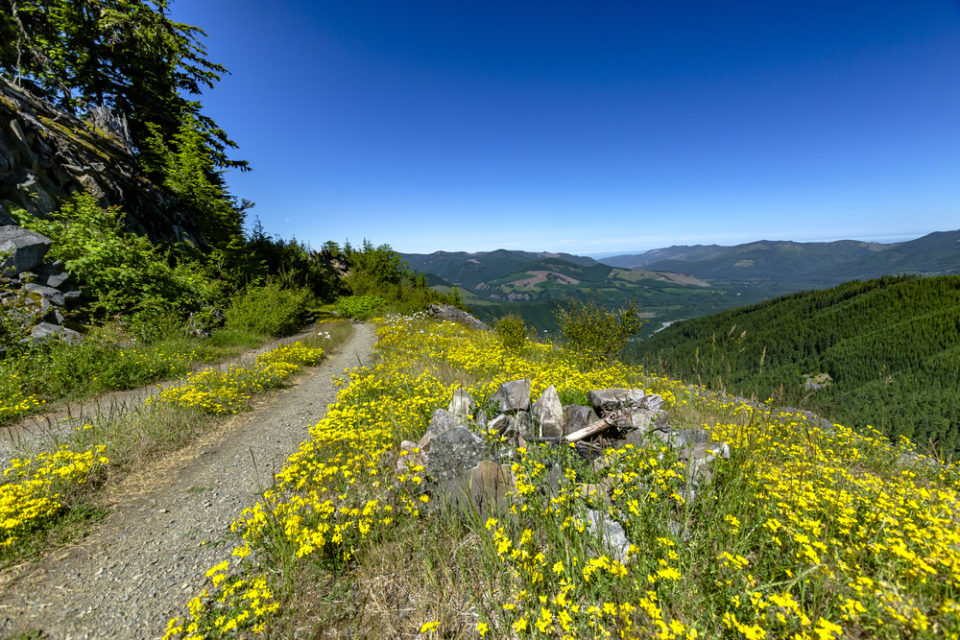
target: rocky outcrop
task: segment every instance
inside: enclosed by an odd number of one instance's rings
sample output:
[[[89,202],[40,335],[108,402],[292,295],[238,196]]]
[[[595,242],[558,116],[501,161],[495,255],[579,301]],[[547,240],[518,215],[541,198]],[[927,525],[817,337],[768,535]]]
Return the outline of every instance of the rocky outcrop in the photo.
[[[469,313],[451,305],[446,305],[430,304],[425,310],[428,315],[443,320],[447,320],[459,322],[472,329],[479,330],[488,330],[489,326]]]
[[[465,390],[455,390],[448,409],[436,409],[426,432],[418,443],[403,442],[396,466],[398,474],[414,470],[425,475],[424,490],[434,494],[433,503],[471,515],[507,514],[515,481],[508,462],[516,459],[516,448],[538,442],[573,447],[599,470],[606,464],[603,451],[632,444],[639,447],[667,445],[686,465],[686,500],[695,500],[699,490],[711,481],[713,464],[717,458],[730,458],[729,446],[713,440],[705,429],[672,429],[661,397],[638,389],[600,389],[587,394],[592,406],[562,405],[556,389],[550,385],[531,406],[530,400],[531,380],[515,380],[502,384],[487,403],[497,414],[487,421],[485,412]],[[610,477],[595,484],[581,484],[580,493],[605,505],[608,512],[587,509],[587,527],[608,553],[625,563],[630,545],[623,528],[611,514],[615,512],[610,494],[614,484]],[[555,465],[545,476],[541,490],[548,495],[557,494],[564,471]],[[480,431],[500,437],[498,445],[493,447],[476,434]],[[679,535],[681,526],[673,522]]]
[[[63,326],[64,311],[79,301],[80,292],[59,261],[48,264],[43,262],[52,240],[42,235],[14,225],[0,226],[0,302],[5,308],[5,312],[13,314],[29,333],[29,338],[38,339],[56,335],[71,339],[78,339],[80,334]]]
[[[147,235],[152,239],[170,242],[183,241],[203,245],[203,234],[186,215],[179,211],[176,200],[156,187],[139,173],[134,156],[117,135],[105,131],[60,110],[0,77],[0,225],[16,224],[10,212],[15,209],[22,209],[35,216],[44,217],[59,207],[62,200],[81,189],[90,192],[101,206],[121,205],[126,213],[125,221],[131,231]]]

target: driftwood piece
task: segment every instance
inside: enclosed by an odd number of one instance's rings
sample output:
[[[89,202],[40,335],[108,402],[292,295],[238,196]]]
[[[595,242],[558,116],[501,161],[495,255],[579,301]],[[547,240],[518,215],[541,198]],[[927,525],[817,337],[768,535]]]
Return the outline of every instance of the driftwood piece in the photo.
[[[584,439],[596,434],[601,433],[615,426],[615,425],[604,418],[590,424],[563,437],[566,442],[576,442]]]

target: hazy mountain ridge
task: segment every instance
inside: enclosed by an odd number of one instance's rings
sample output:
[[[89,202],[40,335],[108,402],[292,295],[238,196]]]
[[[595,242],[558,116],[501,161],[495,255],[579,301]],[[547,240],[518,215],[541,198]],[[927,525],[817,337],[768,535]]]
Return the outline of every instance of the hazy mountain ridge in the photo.
[[[731,246],[710,245],[676,246],[652,250],[639,254],[627,254],[598,259],[601,263],[623,268],[685,273],[701,278],[752,281],[774,281],[804,283],[813,286],[835,284],[855,279],[870,279],[892,274],[909,273],[920,275],[947,275],[960,273],[960,230],[932,233],[913,240],[894,243],[882,243],[845,240],[822,243],[804,243],[788,241],[760,241]]]

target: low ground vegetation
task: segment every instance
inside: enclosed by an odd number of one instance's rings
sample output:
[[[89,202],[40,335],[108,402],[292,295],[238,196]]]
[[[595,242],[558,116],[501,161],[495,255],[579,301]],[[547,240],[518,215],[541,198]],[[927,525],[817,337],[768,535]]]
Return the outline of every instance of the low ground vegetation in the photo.
[[[960,638],[960,533],[960,472],[917,454],[905,439],[894,445],[875,431],[855,432],[841,425],[824,425],[801,414],[732,401],[616,362],[592,363],[555,346],[530,343],[521,354],[507,349],[495,334],[416,318],[394,318],[380,327],[380,363],[346,372],[338,399],[277,477],[277,484],[232,525],[237,537],[231,559],[208,570],[210,583],[168,627],[166,638],[285,637],[305,631],[330,637],[565,638],[938,638]],[[634,386],[662,395],[675,427],[702,427],[731,448],[731,459],[717,462],[712,481],[692,500],[684,491],[685,467],[670,448],[653,443],[607,450],[598,463],[590,464],[563,446],[536,444],[516,449],[508,460],[516,483],[504,511],[488,515],[439,509],[420,464],[403,464],[399,442],[420,438],[435,408],[445,407],[455,389],[464,388],[483,404],[507,380],[526,377],[532,380],[534,398],[554,383],[563,398],[581,397],[592,388]],[[588,525],[588,509],[604,512],[621,524],[631,544],[625,562],[610,553]],[[545,490],[550,473],[557,477],[557,491]],[[490,447],[502,446],[495,434],[487,434]]]

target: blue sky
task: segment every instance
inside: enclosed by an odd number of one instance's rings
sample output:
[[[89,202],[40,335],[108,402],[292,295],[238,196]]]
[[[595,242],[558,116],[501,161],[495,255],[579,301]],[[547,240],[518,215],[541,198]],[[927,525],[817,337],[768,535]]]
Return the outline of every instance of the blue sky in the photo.
[[[232,72],[202,98],[206,109],[241,146],[235,156],[251,161],[253,172],[227,176],[233,193],[258,204],[252,211],[270,233],[320,246],[325,240],[386,243],[403,252],[516,248],[592,254],[620,253],[678,244],[733,244],[755,240],[902,239],[960,227],[960,2],[920,1],[607,2],[437,1],[176,0],[172,17],[207,30],[208,56]]]

